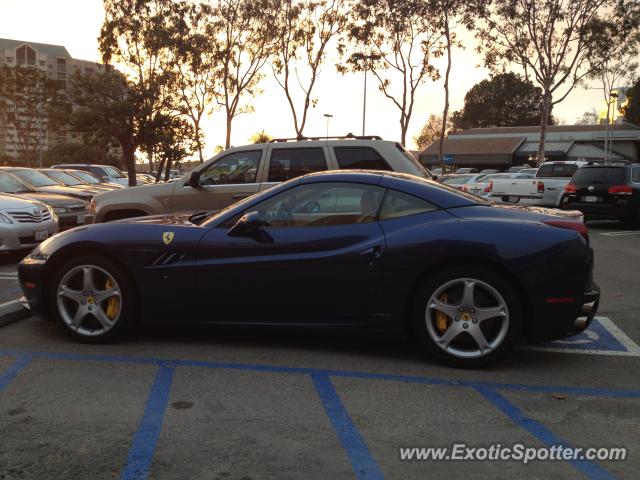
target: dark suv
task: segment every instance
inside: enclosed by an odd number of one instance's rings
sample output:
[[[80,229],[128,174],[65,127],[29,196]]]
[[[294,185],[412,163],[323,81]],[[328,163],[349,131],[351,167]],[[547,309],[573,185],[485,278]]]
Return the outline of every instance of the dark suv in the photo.
[[[632,164],[630,165],[587,165],[579,168],[565,187],[561,208],[568,210],[578,210],[584,213],[585,219],[614,219],[632,223],[640,227],[640,164]]]

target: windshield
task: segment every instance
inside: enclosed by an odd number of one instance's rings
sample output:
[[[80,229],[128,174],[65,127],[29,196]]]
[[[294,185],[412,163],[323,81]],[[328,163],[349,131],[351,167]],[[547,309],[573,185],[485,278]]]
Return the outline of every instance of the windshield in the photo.
[[[32,192],[33,190],[27,185],[15,177],[9,174],[5,173],[0,173],[0,192],[5,193],[15,193]]]
[[[126,178],[126,177],[123,172],[118,169],[114,167],[108,166],[102,167],[105,172],[106,172],[108,176],[116,178]]]
[[[47,175],[62,183],[67,186],[71,186],[84,185],[84,182],[83,182],[69,174],[65,172],[57,170],[51,170],[46,172]]]
[[[89,172],[79,171],[75,171],[71,174],[75,177],[79,178],[87,183],[92,184],[99,184],[100,180]]]
[[[625,169],[620,167],[606,167],[594,167],[580,168],[574,175],[571,181],[572,184],[620,184],[625,183]]]
[[[459,185],[468,183],[472,178],[472,176],[468,175],[470,176],[459,176],[446,178],[443,182],[444,184],[453,185]]]
[[[39,171],[33,170],[23,169],[25,170],[15,170],[10,172],[29,184],[36,187],[53,186],[58,186],[61,184],[50,177]]]

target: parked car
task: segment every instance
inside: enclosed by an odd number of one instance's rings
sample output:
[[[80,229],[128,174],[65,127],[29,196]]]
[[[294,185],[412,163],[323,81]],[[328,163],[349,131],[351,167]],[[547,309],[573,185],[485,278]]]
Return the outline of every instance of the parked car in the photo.
[[[441,183],[445,184],[462,191],[468,191],[468,186],[476,182],[486,176],[485,174],[454,174],[441,177]]]
[[[218,210],[256,193],[271,188],[281,182],[315,171],[346,169],[372,169],[393,171],[431,178],[429,172],[408,152],[398,143],[371,137],[352,137],[348,138],[274,142],[266,144],[254,144],[230,149],[220,153],[185,176],[172,182],[140,186],[123,191],[102,193],[96,197],[90,209],[95,223],[130,217],[177,212],[192,212]]]
[[[79,189],[93,194],[94,195],[106,191],[110,191],[110,189],[101,187],[98,185],[90,185],[86,182],[77,178],[64,170],[58,169],[37,169],[41,172],[65,186]]]
[[[58,224],[56,216],[48,206],[40,202],[9,194],[0,194],[0,252],[4,253],[17,250],[33,248],[44,240],[58,232]]]
[[[495,206],[476,197],[416,176],[376,171],[322,172],[291,180],[211,215],[190,217],[173,214],[93,225],[51,238],[17,266],[27,305],[43,316],[56,319],[64,330],[80,341],[93,343],[114,340],[139,321],[144,325],[172,322],[204,324],[340,326],[381,330],[389,334],[410,335],[424,352],[454,366],[479,367],[499,358],[523,336],[532,341],[562,338],[587,329],[597,311],[599,290],[592,280],[593,254],[583,222],[536,208]],[[82,248],[91,243],[92,251]]]
[[[54,193],[70,196],[89,202],[93,199],[94,194],[86,191],[71,187],[64,186],[52,178],[37,170],[23,167],[0,167],[0,171],[5,171],[14,175],[33,188],[41,192]]]
[[[515,173],[525,174],[529,174],[533,177],[536,175],[538,168],[524,168]]]
[[[464,167],[463,168],[459,168],[454,172],[457,174],[463,174],[478,173],[478,171],[476,168]]]
[[[533,178],[534,175],[529,173],[521,173],[522,171],[518,172],[506,172],[487,175],[479,179],[474,183],[467,185],[467,192],[486,198],[492,193],[494,180],[515,179],[528,179]],[[498,201],[498,203],[503,203],[494,197],[491,201]]]
[[[85,182],[90,185],[98,186],[103,188],[107,190],[113,190],[125,188],[125,186],[117,183],[113,183],[107,182],[97,177],[93,174],[87,171],[68,169],[70,170],[62,170]]]
[[[579,167],[588,164],[583,161],[553,161],[543,163],[537,170],[534,179],[495,179],[489,198],[497,198],[504,202],[538,206],[559,207],[565,187]]]
[[[148,174],[142,173],[137,173],[136,176],[137,179],[140,184],[147,184],[156,183],[155,180],[156,180],[154,176]]]
[[[585,219],[609,219],[625,221],[640,227],[640,164],[633,164],[629,165],[587,165],[578,169],[564,189],[564,195],[561,204],[562,209],[578,210],[584,213]]]
[[[527,164],[524,164],[520,165],[514,165],[507,169],[507,172],[511,172],[512,173],[518,172],[524,169],[528,169],[532,167],[531,166]]]
[[[0,193],[17,195],[22,198],[37,201],[49,206],[58,218],[58,222],[60,229],[74,227],[85,223],[88,207],[88,203],[73,197],[63,195],[44,192],[40,192],[22,181],[17,177],[5,171],[0,171]]]
[[[71,169],[88,171],[106,182],[115,183],[125,186],[129,185],[128,177],[119,169],[113,166],[107,165],[85,164],[59,164],[57,165],[53,165],[52,168],[59,169]]]
[[[484,169],[479,172],[482,174],[491,174],[500,173],[500,170],[496,169]]]

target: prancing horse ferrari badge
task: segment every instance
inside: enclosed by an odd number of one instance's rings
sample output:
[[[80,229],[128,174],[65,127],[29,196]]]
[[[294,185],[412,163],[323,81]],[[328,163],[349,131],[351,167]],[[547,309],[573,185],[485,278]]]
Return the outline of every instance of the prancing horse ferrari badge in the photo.
[[[162,236],[163,241],[165,245],[168,245],[173,241],[174,237],[174,232],[164,232]]]

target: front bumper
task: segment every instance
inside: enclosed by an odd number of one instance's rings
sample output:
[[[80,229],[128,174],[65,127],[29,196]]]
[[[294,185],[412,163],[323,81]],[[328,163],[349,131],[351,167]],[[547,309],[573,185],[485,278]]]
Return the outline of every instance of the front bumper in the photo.
[[[89,223],[88,218],[87,210],[82,210],[80,211],[76,211],[64,213],[57,214],[59,223],[61,229],[66,229],[71,228]]]
[[[58,232],[58,223],[52,219],[48,221],[36,223],[22,223],[0,224],[0,252],[6,252],[24,249],[28,249],[33,248],[39,244],[41,240],[35,240],[36,230],[47,230],[47,236],[52,236]]]

